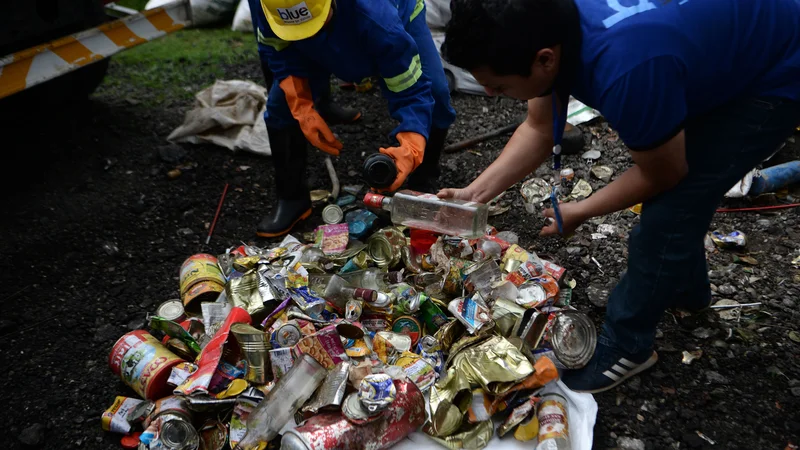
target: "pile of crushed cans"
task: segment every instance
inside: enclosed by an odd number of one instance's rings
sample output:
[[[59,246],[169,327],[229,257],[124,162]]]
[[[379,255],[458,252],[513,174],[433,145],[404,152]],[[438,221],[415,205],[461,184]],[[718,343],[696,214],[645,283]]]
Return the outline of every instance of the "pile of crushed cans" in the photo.
[[[558,379],[558,369],[584,367],[594,352],[597,332],[588,317],[569,306],[574,283],[565,268],[520,247],[515,233],[488,228],[482,238],[467,239],[393,225],[367,209],[351,206],[346,222],[322,225],[301,241],[289,235],[274,249],[242,245],[216,256],[201,253],[188,258],[180,269],[180,299],[164,301],[149,319],[149,330],[132,331],[118,339],[109,356],[110,369],[140,397],[118,397],[101,418],[104,430],[122,434],[123,448],[184,450],[255,449],[312,450],[389,448],[413,432],[420,430],[448,449],[484,448],[495,433],[526,441],[538,439],[540,449],[569,449],[567,401],[558,394],[541,395],[542,387]],[[343,221],[344,214],[323,213],[326,222]]]

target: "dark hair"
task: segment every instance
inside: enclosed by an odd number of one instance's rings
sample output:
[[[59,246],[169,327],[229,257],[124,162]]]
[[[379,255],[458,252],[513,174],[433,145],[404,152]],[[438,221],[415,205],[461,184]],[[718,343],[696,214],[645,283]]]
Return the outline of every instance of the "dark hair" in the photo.
[[[446,27],[445,41],[442,47],[442,56],[451,64],[468,70],[487,67],[498,75],[512,75],[529,76],[534,58],[539,50],[563,43],[572,29],[577,13],[573,0],[451,0],[452,16]]]

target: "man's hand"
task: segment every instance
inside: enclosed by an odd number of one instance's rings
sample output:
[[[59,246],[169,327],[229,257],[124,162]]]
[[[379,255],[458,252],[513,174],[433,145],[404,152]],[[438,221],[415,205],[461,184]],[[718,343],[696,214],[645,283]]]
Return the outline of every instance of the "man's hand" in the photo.
[[[397,175],[392,185],[386,190],[390,192],[396,191],[404,182],[409,175],[422,163],[426,141],[422,135],[412,132],[399,132],[396,137],[401,146],[380,149],[380,153],[384,154],[390,157],[394,160],[397,170]]]
[[[280,82],[279,86],[284,91],[287,103],[293,116],[298,122],[303,133],[308,141],[315,147],[333,156],[339,156],[339,152],[343,147],[341,142],[337,139],[324,120],[314,108],[311,91],[307,79],[290,76]]]
[[[563,236],[569,236],[585,221],[589,218],[586,214],[580,202],[571,202],[569,203],[563,203],[559,204],[559,209],[562,220]],[[543,227],[539,236],[559,235],[558,226],[556,222],[554,210],[548,207],[542,214],[549,219],[548,224]]]
[[[465,188],[449,188],[441,189],[437,194],[437,198],[448,199],[455,199],[467,201],[474,201],[478,202],[480,201],[475,193],[474,194],[472,190],[469,186]]]

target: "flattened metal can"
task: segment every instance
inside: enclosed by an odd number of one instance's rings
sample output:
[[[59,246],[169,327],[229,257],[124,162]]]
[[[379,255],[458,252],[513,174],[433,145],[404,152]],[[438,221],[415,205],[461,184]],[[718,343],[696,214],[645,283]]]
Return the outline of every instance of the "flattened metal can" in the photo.
[[[360,425],[354,424],[339,412],[323,413],[313,416],[300,426],[285,433],[282,440],[281,450],[330,450],[337,449],[360,450],[381,450],[388,449],[420,427],[425,420],[425,401],[421,392],[412,382],[406,380],[394,382],[396,393],[395,401],[374,419]]]
[[[172,387],[166,383],[174,366],[184,361],[165,347],[154,337],[143,330],[135,330],[121,337],[114,345],[109,355],[109,365],[113,373],[121,378],[123,382],[129,386],[144,399],[153,400],[162,398],[172,393]]]

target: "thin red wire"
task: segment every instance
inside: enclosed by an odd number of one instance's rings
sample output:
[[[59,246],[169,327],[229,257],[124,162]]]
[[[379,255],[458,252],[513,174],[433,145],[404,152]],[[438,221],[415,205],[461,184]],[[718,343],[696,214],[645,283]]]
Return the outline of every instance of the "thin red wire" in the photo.
[[[206,242],[207,245],[209,243],[222,208],[223,204],[229,185],[227,182],[224,187],[223,192],[219,201],[214,218],[210,227]]]
[[[721,213],[736,212],[759,211],[773,210],[782,209],[786,209],[800,206],[800,203],[795,203],[789,204],[758,207],[736,208],[721,208],[716,210],[716,212]]]

